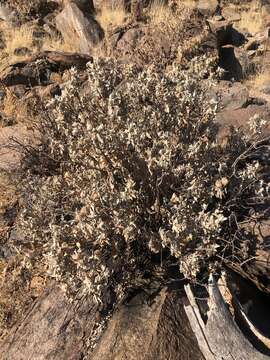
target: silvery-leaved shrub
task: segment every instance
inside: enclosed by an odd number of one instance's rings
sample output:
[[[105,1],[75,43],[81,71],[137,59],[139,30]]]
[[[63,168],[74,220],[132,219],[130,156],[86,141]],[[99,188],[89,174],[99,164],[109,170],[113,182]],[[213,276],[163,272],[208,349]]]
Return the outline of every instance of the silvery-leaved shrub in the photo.
[[[239,130],[233,130],[224,144],[220,145],[215,119],[217,104],[204,95],[209,85],[205,78],[205,69],[196,66],[185,72],[174,66],[165,73],[150,67],[140,71],[133,65],[120,64],[113,60],[98,59],[87,65],[88,81],[82,85],[77,71],[72,71],[70,81],[63,87],[62,94],[46,105],[40,124],[40,130],[43,140],[38,148],[26,149],[21,180],[22,199],[19,226],[24,232],[30,256],[42,256],[49,275],[61,283],[70,291],[91,294],[98,302],[106,303],[108,297],[116,302],[123,298],[130,288],[142,287],[154,280],[164,282],[168,280],[167,269],[175,263],[186,279],[195,280],[203,273],[215,270],[224,262],[246,261],[254,244],[239,224],[249,216],[255,198],[262,202],[269,194],[269,188],[264,179],[257,148],[265,145],[258,137],[259,120],[254,128],[254,121],[248,138]]]

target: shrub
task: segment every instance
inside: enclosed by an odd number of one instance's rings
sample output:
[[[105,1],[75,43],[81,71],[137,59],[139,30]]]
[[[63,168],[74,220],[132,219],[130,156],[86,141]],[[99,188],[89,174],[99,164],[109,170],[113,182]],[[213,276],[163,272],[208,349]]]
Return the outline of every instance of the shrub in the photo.
[[[258,127],[253,127],[254,132],[248,137],[239,130],[232,131],[225,145],[221,145],[217,139],[218,132],[215,120],[217,105],[214,101],[207,101],[205,93],[209,84],[204,80],[207,64],[196,61],[186,73],[174,65],[168,73],[160,72],[152,67],[139,71],[135,66],[120,64],[112,60],[94,60],[88,67],[88,81],[83,94],[80,77],[74,70],[61,95],[49,103],[43,113],[40,130],[44,138],[38,149],[26,149],[21,187],[23,193],[19,223],[34,254],[42,254],[50,275],[59,281],[70,291],[92,294],[99,303],[116,302],[123,298],[129,289],[144,286],[155,279],[161,282],[167,282],[167,270],[175,261],[186,278],[194,281],[203,274],[219,268],[223,261],[231,262],[247,260],[254,242],[239,230],[239,223],[248,216],[254,199],[263,200],[270,193],[261,173],[261,166],[256,158],[257,150],[252,144],[255,140],[261,148],[265,144],[258,140]]]

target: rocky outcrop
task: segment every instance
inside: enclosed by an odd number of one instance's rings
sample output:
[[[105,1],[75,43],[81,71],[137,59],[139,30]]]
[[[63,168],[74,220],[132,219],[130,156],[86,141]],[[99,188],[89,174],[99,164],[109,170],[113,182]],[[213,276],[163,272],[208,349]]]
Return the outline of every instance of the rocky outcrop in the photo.
[[[18,85],[24,85],[28,87],[43,86],[49,85],[51,82],[51,73],[62,73],[66,70],[74,66],[80,70],[84,70],[88,62],[93,60],[91,56],[74,53],[70,53],[49,51],[45,51],[29,57],[23,61],[12,64],[3,70],[0,74],[0,79],[1,83],[8,87]]]
[[[71,2],[65,6],[64,10],[56,17],[56,25],[58,29],[67,43],[76,44],[79,52],[86,54],[91,54],[93,48],[103,39],[104,35],[103,31],[99,24],[94,18],[92,14],[84,13],[82,11],[75,3]]]
[[[118,359],[141,360],[162,360],[166,359],[179,360],[202,360],[204,359],[198,347],[196,340],[194,341],[192,332],[185,313],[183,305],[183,298],[180,292],[167,293],[165,289],[155,298],[150,306],[142,302],[144,297],[141,294],[133,298],[126,306],[122,306],[114,315],[110,321],[106,330],[93,354],[93,360],[113,360]]]
[[[193,334],[183,307],[183,298],[180,291],[168,292],[164,289],[153,297],[149,303],[146,302],[148,296],[141,293],[132,298],[126,305],[122,305],[109,321],[108,327],[92,353],[91,348],[98,340],[100,334],[96,326],[101,320],[97,307],[89,297],[83,297],[69,303],[63,291],[58,286],[52,286],[37,300],[29,311],[20,325],[13,328],[9,337],[1,344],[0,353],[1,360],[10,360],[32,359],[39,360],[45,359],[52,360],[77,360],[81,359],[104,360],[126,359],[131,360],[162,360],[166,359],[179,360],[204,360]]]
[[[84,299],[81,301],[75,301],[73,304],[69,303],[63,291],[58,286],[52,286],[37,300],[25,315],[24,321],[18,326],[14,327],[10,335],[5,342],[1,344],[0,357],[3,360],[11,360],[31,359],[40,360],[44,359],[53,360],[64,360],[68,359],[77,360],[82,359],[87,349],[86,342],[87,338],[94,329],[97,314],[96,307],[90,299]]]

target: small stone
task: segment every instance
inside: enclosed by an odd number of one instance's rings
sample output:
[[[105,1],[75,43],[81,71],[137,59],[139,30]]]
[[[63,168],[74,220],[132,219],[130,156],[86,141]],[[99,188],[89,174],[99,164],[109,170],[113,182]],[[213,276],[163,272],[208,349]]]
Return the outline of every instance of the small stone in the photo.
[[[27,47],[18,47],[20,48],[16,48],[14,51],[14,55],[18,56],[22,56],[29,55],[31,54],[30,48],[29,50]]]
[[[258,39],[253,39],[249,40],[247,44],[245,46],[245,50],[249,51],[250,50],[257,50],[259,46],[259,44],[257,40]]]
[[[261,89],[261,91],[265,94],[270,95],[270,84],[266,85],[264,85]]]

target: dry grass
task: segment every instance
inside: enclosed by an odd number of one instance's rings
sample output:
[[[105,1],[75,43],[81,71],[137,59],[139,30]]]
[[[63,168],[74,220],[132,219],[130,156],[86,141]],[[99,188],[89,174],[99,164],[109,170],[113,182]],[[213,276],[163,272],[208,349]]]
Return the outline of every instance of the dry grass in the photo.
[[[261,91],[264,86],[269,85],[270,85],[270,78],[269,67],[265,67],[257,72],[257,73],[246,81],[246,84],[249,89],[257,91],[257,90]]]
[[[181,2],[181,6],[182,5],[186,8],[192,9],[196,8],[196,6],[197,2],[194,0],[182,0]]]
[[[12,63],[18,60],[20,56],[14,54],[15,49],[22,48],[22,47],[27,48],[32,51],[35,51],[35,48],[33,46],[33,29],[27,25],[23,25],[19,28],[14,28],[7,26],[2,25],[1,29],[3,33],[3,37],[5,42],[5,48],[2,53],[1,60],[5,60],[9,63]]]
[[[108,4],[104,4],[101,8],[100,12],[97,16],[97,20],[105,32],[106,33],[109,29],[114,28],[121,25],[125,22],[127,15],[123,6],[117,5],[113,5],[109,6]]]
[[[149,12],[150,24],[156,27],[164,25],[170,24],[171,27],[174,27],[176,25],[176,21],[178,21],[178,20],[170,7],[166,6],[161,0],[154,0],[151,5]]]
[[[18,123],[23,122],[25,123],[27,120],[32,123],[32,119],[28,119],[28,110],[27,103],[20,101],[15,94],[11,92],[7,87],[6,89],[6,94],[1,107],[1,112],[7,117],[13,119]]]
[[[258,33],[258,32],[263,30],[264,26],[264,17],[261,6],[257,1],[253,3],[247,8],[241,9],[241,18],[239,22],[237,23],[237,27],[241,30],[247,30],[249,33],[254,34]]]
[[[0,30],[1,30],[3,34],[3,38],[5,42],[5,48],[0,56],[1,63],[0,68],[2,68],[6,66],[22,59],[25,55],[20,55],[14,53],[16,49],[22,48],[26,48],[33,54],[43,50],[59,51],[70,52],[74,52],[78,51],[77,45],[65,42],[60,38],[53,38],[50,36],[44,36],[39,44],[33,42],[33,34],[34,28],[28,25],[29,24],[25,24],[18,28],[13,28],[8,26],[2,25]]]
[[[55,51],[72,52],[78,52],[79,50],[78,44],[70,43],[67,42],[62,40],[61,38],[56,38],[54,39],[48,36],[43,38],[42,49],[43,50]]]
[[[10,91],[7,88],[6,91],[6,95],[3,101],[2,107],[2,111],[6,116],[10,117],[14,117],[18,111],[18,100],[16,96]]]
[[[257,89],[261,88],[266,85],[269,85],[270,83],[270,76],[269,71],[263,70],[264,71],[260,72],[254,77],[253,82],[253,86]]]

